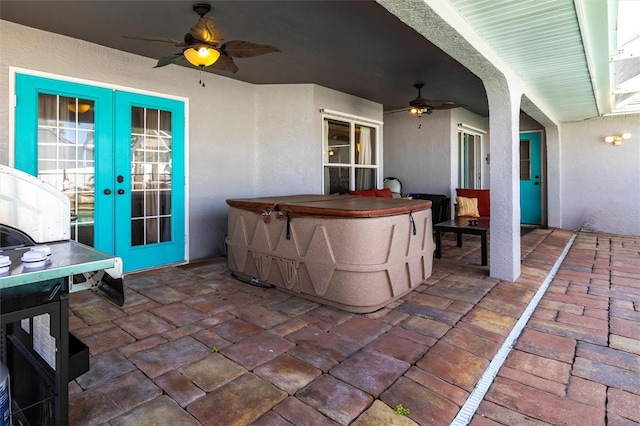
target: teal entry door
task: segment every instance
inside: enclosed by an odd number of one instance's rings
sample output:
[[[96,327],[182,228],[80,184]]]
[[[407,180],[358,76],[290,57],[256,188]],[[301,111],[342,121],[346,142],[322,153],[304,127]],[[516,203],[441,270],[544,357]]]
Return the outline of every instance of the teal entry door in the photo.
[[[42,179],[65,193],[70,198],[71,232],[72,239],[122,258],[125,272],[185,261],[184,156],[184,102],[26,75],[16,74],[16,115],[15,166]]]
[[[527,132],[525,133],[520,133],[520,193],[521,223],[525,224],[542,225],[542,191],[541,132]]]

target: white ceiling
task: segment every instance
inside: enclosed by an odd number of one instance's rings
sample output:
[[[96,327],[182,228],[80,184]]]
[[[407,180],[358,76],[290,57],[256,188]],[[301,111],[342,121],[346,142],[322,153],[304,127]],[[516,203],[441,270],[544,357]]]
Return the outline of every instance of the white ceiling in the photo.
[[[574,121],[599,115],[578,20],[573,0],[527,0],[507,1],[485,0],[449,0],[453,5],[490,46],[504,61],[540,98],[544,99],[562,121]],[[606,15],[603,22],[606,26]]]
[[[283,52],[258,57],[236,60],[240,70],[237,74],[213,70],[207,71],[254,83],[314,83],[382,103],[387,110],[405,106],[417,95],[413,83],[424,82],[423,97],[466,104],[469,110],[483,116],[489,115],[483,81],[374,1],[264,1],[211,1],[216,24],[224,30],[226,40],[240,39],[279,46]],[[611,111],[607,5],[610,0],[448,0],[476,32],[531,89],[549,108],[557,121],[574,121],[595,117]],[[189,0],[103,1],[1,0],[0,18],[10,21],[156,59],[177,52],[170,46],[122,38],[121,34],[181,39],[197,19]]]

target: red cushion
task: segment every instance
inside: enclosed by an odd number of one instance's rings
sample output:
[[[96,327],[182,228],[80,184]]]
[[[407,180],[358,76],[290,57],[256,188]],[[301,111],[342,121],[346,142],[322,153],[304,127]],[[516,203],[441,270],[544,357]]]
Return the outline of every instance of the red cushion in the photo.
[[[393,194],[390,188],[385,188],[383,189],[373,189],[373,193],[374,192],[376,197],[389,198],[393,198]]]
[[[490,189],[475,189],[457,188],[456,190],[457,196],[469,198],[478,198],[478,211],[481,216],[490,216]]]
[[[349,194],[354,195],[356,195],[366,197],[376,197],[375,191],[371,189],[369,190],[363,190],[349,191]]]

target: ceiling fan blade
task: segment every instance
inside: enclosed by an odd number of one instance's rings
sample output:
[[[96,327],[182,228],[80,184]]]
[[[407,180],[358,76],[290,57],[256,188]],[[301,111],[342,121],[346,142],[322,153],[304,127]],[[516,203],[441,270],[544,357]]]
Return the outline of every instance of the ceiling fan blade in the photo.
[[[217,61],[208,68],[211,68],[225,71],[229,71],[235,73],[238,71],[238,68],[231,57],[224,53],[224,50]]]
[[[247,41],[237,40],[233,40],[223,44],[220,48],[223,51],[229,56],[241,58],[258,56],[269,53],[282,51],[278,47],[264,44],[260,44]]]
[[[217,45],[223,41],[224,37],[222,30],[216,26],[211,17],[201,17],[194,26],[190,29],[189,34],[194,38],[199,41]]]
[[[465,106],[467,105],[448,102],[443,102],[436,106],[430,106],[434,109],[440,110],[451,109]]]
[[[409,109],[405,107],[406,108],[396,108],[388,110],[383,111],[383,113],[384,115],[393,114],[401,112],[407,112]]]
[[[161,38],[151,37],[137,36],[123,35],[120,37],[127,38],[136,40],[149,41],[159,43],[172,44],[176,46],[183,46],[185,45],[183,41],[171,39],[169,38]]]
[[[183,57],[182,53],[178,54],[176,54],[164,57],[158,60],[158,62],[154,68],[157,68],[165,66],[173,63]]]

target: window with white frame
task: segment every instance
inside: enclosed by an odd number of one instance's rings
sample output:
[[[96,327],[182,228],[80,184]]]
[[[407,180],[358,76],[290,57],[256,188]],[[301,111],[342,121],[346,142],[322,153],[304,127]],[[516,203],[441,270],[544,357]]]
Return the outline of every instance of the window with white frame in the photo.
[[[324,174],[323,190],[325,194],[342,193],[352,190],[363,190],[377,187],[379,160],[379,125],[353,119],[323,115],[323,139],[324,143],[323,152]]]
[[[460,188],[478,189],[482,188],[482,136],[479,132],[475,132],[467,129],[463,129],[459,127],[458,132],[459,152],[460,156],[459,161],[459,184]]]

